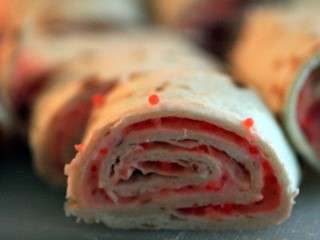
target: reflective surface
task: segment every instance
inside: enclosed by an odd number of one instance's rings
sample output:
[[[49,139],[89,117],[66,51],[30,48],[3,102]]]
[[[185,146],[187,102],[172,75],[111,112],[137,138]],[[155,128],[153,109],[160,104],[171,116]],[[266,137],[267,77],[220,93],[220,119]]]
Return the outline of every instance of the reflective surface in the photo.
[[[201,232],[179,231],[131,231],[111,230],[101,225],[88,225],[81,223],[76,223],[74,218],[65,218],[63,210],[64,192],[52,189],[38,179],[32,172],[29,153],[24,147],[15,146],[18,151],[5,154],[1,153],[0,162],[0,239],[93,239],[105,239],[120,240],[124,239],[128,240],[132,239],[173,240],[206,239],[215,239],[220,240],[225,239],[248,240],[298,240],[303,239],[308,240],[319,239],[320,235],[320,193],[319,189],[320,175],[314,172],[308,168],[304,167],[304,176],[301,188],[301,193],[297,200],[297,204],[294,210],[293,215],[288,221],[280,226],[273,227],[266,230],[235,232]]]

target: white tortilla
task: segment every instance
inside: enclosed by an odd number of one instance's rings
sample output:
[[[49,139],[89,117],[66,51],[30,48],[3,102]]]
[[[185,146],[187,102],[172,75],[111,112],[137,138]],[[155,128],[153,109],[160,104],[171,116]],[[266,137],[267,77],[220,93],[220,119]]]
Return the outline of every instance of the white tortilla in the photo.
[[[107,99],[105,106],[94,113],[83,143],[83,148],[66,168],[68,179],[67,200],[66,209],[67,215],[73,215],[87,222],[101,222],[110,227],[119,228],[151,228],[188,229],[231,229],[258,228],[280,223],[289,217],[296,196],[298,192],[298,185],[300,176],[298,164],[280,129],[266,108],[253,93],[247,90],[240,89],[232,84],[227,76],[216,71],[200,71],[192,69],[153,71],[128,80],[128,82],[120,85]],[[167,199],[154,199],[141,205],[131,204],[126,205],[118,203],[119,196],[125,194],[134,194],[134,186],[121,193],[122,189],[115,187],[109,178],[110,165],[114,162],[116,156],[120,156],[119,165],[125,152],[130,151],[130,145],[140,142],[168,141],[171,135],[173,143],[178,144],[174,139],[196,139],[200,142],[215,146],[243,164],[252,176],[252,191],[238,195],[233,187],[224,189],[222,193],[195,194],[190,197],[175,195]],[[205,205],[209,203],[220,204],[235,202],[246,204],[260,197],[259,189],[263,186],[259,176],[259,171],[254,170],[252,159],[242,152],[238,146],[226,143],[220,138],[215,140],[207,137],[203,134],[198,135],[187,129],[173,132],[166,130],[140,134],[135,137],[122,138],[122,130],[131,124],[145,120],[169,116],[197,120],[210,123],[240,136],[259,147],[271,165],[282,189],[282,195],[280,205],[272,211],[246,215],[234,216],[223,218],[190,217],[175,213],[175,208],[193,206],[194,204]],[[97,157],[100,149],[107,146],[108,154],[103,160],[102,169],[98,169],[99,176],[99,187],[104,189],[112,199],[113,204],[103,204],[99,207],[91,207],[94,202],[87,202],[84,197],[83,181],[92,160]],[[159,180],[164,188],[173,188],[178,184],[197,183],[190,175],[192,180],[181,177],[178,182],[168,178]],[[248,131],[242,126],[242,121],[250,116],[254,120],[253,135],[248,135]],[[169,154],[160,148],[159,153],[149,154],[151,159],[159,158],[170,161],[174,154]],[[142,191],[146,188],[152,190],[152,186],[158,182],[157,177],[152,177],[137,187]],[[151,106],[148,102],[148,96],[154,93],[160,97],[159,105]],[[202,157],[196,157],[191,154],[179,157],[188,162],[200,161]],[[206,165],[216,164],[214,159],[210,159],[210,164],[206,159]]]

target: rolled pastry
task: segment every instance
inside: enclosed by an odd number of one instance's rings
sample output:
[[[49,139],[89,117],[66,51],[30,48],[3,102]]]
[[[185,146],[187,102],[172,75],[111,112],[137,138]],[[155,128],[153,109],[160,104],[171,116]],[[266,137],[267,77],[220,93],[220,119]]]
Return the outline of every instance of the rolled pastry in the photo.
[[[4,77],[0,78],[1,84],[0,90],[4,99],[4,103],[12,113],[20,124],[24,129],[28,125],[30,112],[35,101],[39,95],[59,72],[63,70],[67,63],[74,59],[92,51],[98,51],[103,52],[105,48],[104,44],[110,33],[92,34],[76,34],[59,36],[46,34],[42,34],[38,32],[31,32],[22,36],[16,40],[18,42],[9,41],[9,45],[6,58],[12,60],[7,62],[8,67],[4,73]]]
[[[302,156],[315,167],[320,170],[320,149],[319,100],[320,100],[318,79],[320,78],[320,39],[318,22],[320,21],[318,10],[320,5],[304,4],[303,6],[295,5],[288,9],[278,8],[258,9],[253,11],[248,15],[237,44],[231,56],[232,68],[237,78],[244,84],[252,87],[258,91],[272,110],[283,118],[284,123],[291,140]]]
[[[128,83],[120,84],[107,98],[105,104],[94,112],[85,137],[75,158],[65,169],[68,179],[66,211],[67,215],[73,215],[87,222],[101,222],[113,228],[221,229],[258,228],[280,223],[289,217],[298,189],[299,169],[295,158],[279,128],[267,110],[255,95],[247,90],[240,89],[233,85],[225,75],[215,71],[205,71],[188,69],[167,71],[163,70],[150,72],[129,78]]]
[[[42,0],[42,4],[37,7],[33,12],[33,17],[38,28],[43,31],[48,33],[61,34],[76,32],[88,32],[104,31],[107,29],[132,26],[143,23],[146,18],[145,13],[143,10],[143,5],[141,0],[89,0],[91,1],[83,0],[65,0],[63,3],[55,1],[46,0]]]
[[[30,138],[35,168],[39,175],[53,185],[64,186],[65,178],[63,171],[64,165],[70,161],[75,155],[74,146],[80,142],[87,124],[92,108],[102,103],[103,99],[118,82],[122,82],[132,75],[137,76],[143,72],[155,69],[187,68],[210,69],[212,63],[188,42],[176,35],[159,31],[148,31],[139,33],[115,34],[104,39],[103,46],[103,51],[88,51],[72,60],[52,79],[52,83],[39,97],[34,108],[31,121]]]
[[[109,35],[111,29],[120,28],[120,25],[124,27],[128,25],[131,27],[135,24],[142,21],[142,10],[140,7],[139,0],[123,0],[115,1],[95,0],[91,1],[79,0],[80,1],[67,0],[62,3],[56,1],[40,0],[35,0],[29,10],[23,17],[19,17],[20,21],[9,43],[11,47],[10,56],[11,61],[7,61],[5,71],[0,79],[0,91],[4,97],[4,103],[12,113],[20,124],[24,127],[28,121],[30,110],[34,101],[37,97],[58,71],[60,71],[61,66],[70,59],[83,52],[95,48],[103,51],[103,46],[104,38]],[[29,0],[24,0],[29,4]]]
[[[244,11],[250,4],[259,2],[260,3],[263,1],[245,0],[164,0],[153,0],[151,1],[153,8],[154,16],[156,21],[167,26],[185,30],[188,35],[206,49],[216,54],[223,58],[232,45],[236,37],[239,28],[239,24],[242,19]]]
[[[15,39],[7,41],[8,46],[4,57],[6,60],[6,67],[2,73],[1,84],[0,90],[4,103],[22,128],[26,128],[28,124],[30,112],[35,101],[44,88],[49,84],[51,80],[69,60],[96,46],[95,43],[99,44],[103,40],[95,40],[93,36],[87,36],[61,37],[49,36],[41,34],[37,34],[37,36],[33,35],[24,36],[24,40],[21,42],[21,36]]]

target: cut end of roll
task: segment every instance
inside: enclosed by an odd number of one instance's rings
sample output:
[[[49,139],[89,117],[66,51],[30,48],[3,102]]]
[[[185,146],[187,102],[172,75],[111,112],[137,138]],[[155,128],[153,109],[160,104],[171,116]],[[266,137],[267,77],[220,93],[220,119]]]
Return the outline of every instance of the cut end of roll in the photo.
[[[320,74],[320,69],[319,56],[316,56],[306,63],[297,77],[288,97],[288,105],[287,110],[285,113],[286,126],[293,142],[299,151],[307,161],[309,161],[315,168],[320,170],[320,147],[319,143],[320,135],[320,127],[319,123],[320,113],[320,90],[319,86]]]
[[[82,219],[87,222],[102,222],[108,226],[116,228],[224,229],[259,228],[281,223],[290,215],[296,193],[295,181],[297,170],[290,153],[285,151],[277,155],[271,143],[260,136],[261,132],[261,113],[243,118],[228,109],[228,104],[222,100],[221,92],[217,93],[215,84],[222,84],[219,91],[239,91],[226,80],[222,83],[217,79],[220,75],[186,73],[169,75],[152,73],[144,75],[139,81],[126,83],[123,87],[119,86],[109,97],[106,106],[95,113],[96,122],[91,125],[85,139],[85,147],[65,169],[68,179],[66,213]],[[158,94],[161,101],[157,107],[151,107],[146,98],[150,97],[150,93],[166,80],[174,76],[175,80],[169,88]],[[187,93],[201,93],[203,86],[211,90],[210,96],[225,104],[223,110],[219,103],[203,100],[200,105],[197,99],[191,98],[187,101]],[[186,76],[205,85],[190,84],[190,89],[181,88],[182,83],[186,81]],[[118,99],[124,92],[131,92],[129,99]],[[286,160],[292,170],[290,174],[286,171],[283,164]]]
[[[170,226],[157,223],[153,223],[156,228],[181,228],[185,225],[184,221],[193,221],[196,228],[201,228],[201,221],[204,229],[214,224],[221,225],[219,221],[226,223],[238,222],[240,226],[255,221],[257,225],[267,222],[269,224],[282,222],[289,214],[288,204],[293,196],[288,196],[279,179],[273,167],[259,146],[249,142],[245,139],[233,133],[206,122],[186,118],[169,116],[132,123],[120,129],[114,130],[121,134],[114,143],[115,136],[111,133],[100,140],[95,151],[90,155],[80,152],[79,155],[87,155],[90,161],[83,170],[83,177],[76,201],[71,194],[72,204],[67,204],[67,212],[85,219],[92,219],[104,222],[108,225],[114,226],[113,218],[118,215],[125,214],[136,214],[143,208],[147,213],[135,216],[137,222],[133,225],[125,220],[127,227],[147,228],[145,218],[164,214],[170,216],[176,224]],[[251,163],[242,163],[240,158],[236,159],[225,151],[205,142],[214,141],[225,141],[225,146],[232,145],[250,157]],[[77,160],[65,169],[70,178],[69,191],[73,189],[73,176],[77,164]],[[195,138],[202,136],[203,140]],[[157,139],[156,134],[162,136]],[[271,219],[266,219],[267,214]]]

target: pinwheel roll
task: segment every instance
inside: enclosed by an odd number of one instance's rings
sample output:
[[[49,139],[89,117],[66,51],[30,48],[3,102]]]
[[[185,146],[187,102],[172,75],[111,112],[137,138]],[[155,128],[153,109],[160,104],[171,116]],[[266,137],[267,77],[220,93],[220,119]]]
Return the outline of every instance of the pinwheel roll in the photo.
[[[299,172],[296,160],[280,130],[264,106],[255,95],[248,91],[240,89],[233,85],[225,75],[214,71],[201,71],[184,69],[180,71],[152,71],[130,79],[125,83],[118,86],[109,96],[103,106],[95,111],[77,155],[65,169],[68,179],[66,211],[68,215],[73,215],[87,222],[101,222],[112,228],[226,229],[257,228],[279,223],[285,220],[290,214],[298,188]]]
[[[318,169],[320,169],[320,128],[319,121],[320,117],[319,92],[320,64],[320,39],[318,23],[320,19],[317,11],[320,5],[306,4],[302,6],[295,5],[288,9],[277,8],[259,9],[252,11],[248,16],[246,22],[243,27],[241,35],[231,57],[233,71],[239,80],[244,84],[253,87],[261,94],[265,101],[272,110],[283,118],[288,134],[295,146],[302,156]]]
[[[270,2],[270,0],[259,1],[251,0],[177,0],[173,1],[169,0],[153,0],[151,1],[153,8],[154,16],[156,21],[167,26],[184,30],[188,35],[206,49],[216,54],[221,57],[225,57],[225,55],[235,40],[243,14],[248,6],[253,3]]]
[[[63,3],[55,1],[45,0],[40,0],[43,2],[34,9],[33,14],[34,22],[40,30],[48,33],[59,34],[68,34],[78,32],[93,32],[104,31],[110,29],[128,27],[143,23],[146,18],[145,13],[143,8],[143,4],[141,0],[93,0],[89,1],[83,0],[65,0]]]
[[[30,133],[30,138],[36,171],[43,178],[53,185],[63,186],[65,182],[65,177],[63,172],[64,164],[70,161],[75,155],[74,146],[80,142],[92,109],[103,104],[104,95],[108,95],[109,91],[119,82],[124,82],[130,75],[137,76],[143,72],[155,69],[189,68],[206,69],[212,68],[212,63],[188,42],[175,35],[157,31],[137,34],[125,34],[115,35],[105,40],[103,52],[95,51],[87,52],[68,63],[52,81],[48,88],[41,94],[37,101],[32,115]]]
[[[1,87],[0,89],[4,104],[10,111],[22,132],[27,128],[29,120],[30,112],[35,101],[39,95],[64,66],[67,61],[86,51],[91,49],[91,45],[96,46],[95,43],[102,44],[100,40],[95,41],[93,37],[84,36],[79,40],[76,38],[64,38],[50,37],[42,35],[34,36],[28,36],[21,43],[21,35],[18,34],[16,37],[11,36],[7,38],[5,51],[2,52],[1,59],[4,64],[1,68]]]
[[[6,67],[4,75],[0,80],[0,90],[4,96],[4,103],[11,111],[20,124],[28,122],[28,118],[30,111],[30,107],[41,92],[54,76],[60,69],[64,62],[86,50],[94,48],[103,49],[104,38],[109,34],[111,29],[117,29],[123,26],[122,30],[128,25],[132,26],[143,20],[143,14],[139,1],[129,0],[111,1],[97,0],[91,1],[79,0],[81,1],[65,0],[62,5],[60,2],[44,0],[37,0],[30,2],[30,0],[19,1],[18,6],[28,6],[28,10],[21,14],[15,12],[14,19],[19,19],[19,21],[15,21],[15,28],[10,37],[11,38],[9,43],[13,50],[10,57],[11,61],[6,62]],[[14,4],[14,12],[18,7]],[[2,54],[0,50],[0,58]]]

